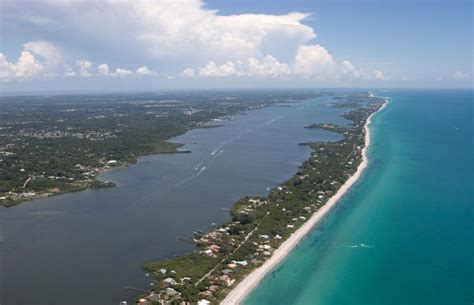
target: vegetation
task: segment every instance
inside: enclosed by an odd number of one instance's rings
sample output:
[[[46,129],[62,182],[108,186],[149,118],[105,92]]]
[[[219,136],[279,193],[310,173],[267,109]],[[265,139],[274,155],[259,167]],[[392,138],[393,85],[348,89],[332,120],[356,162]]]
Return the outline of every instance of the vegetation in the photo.
[[[308,128],[322,128],[343,134],[343,140],[332,143],[323,142],[307,143],[312,150],[311,157],[301,165],[296,175],[276,188],[272,189],[267,197],[254,198],[246,197],[236,202],[230,212],[231,220],[214,231],[194,237],[198,249],[191,254],[174,259],[146,264],[144,268],[156,277],[156,285],[150,293],[140,299],[139,304],[151,304],[167,302],[173,304],[195,303],[198,299],[205,299],[215,304],[222,300],[235,285],[254,269],[264,263],[280,245],[325,203],[356,170],[362,159],[361,151],[365,143],[364,125],[368,117],[382,106],[383,100],[365,96],[364,100],[358,101],[355,109],[343,115],[347,119],[352,121],[352,125],[340,126],[332,124],[314,124]]]
[[[233,92],[208,91],[210,92],[163,92],[157,93],[33,96],[0,97],[0,205],[10,206],[28,200],[68,192],[81,190],[90,187],[112,187],[113,183],[97,181],[96,177],[102,171],[135,163],[138,156],[157,153],[170,153],[179,152],[180,144],[166,141],[193,128],[213,127],[218,125],[209,122],[241,111],[313,97],[320,93],[308,92],[280,92],[276,98],[264,91]]]

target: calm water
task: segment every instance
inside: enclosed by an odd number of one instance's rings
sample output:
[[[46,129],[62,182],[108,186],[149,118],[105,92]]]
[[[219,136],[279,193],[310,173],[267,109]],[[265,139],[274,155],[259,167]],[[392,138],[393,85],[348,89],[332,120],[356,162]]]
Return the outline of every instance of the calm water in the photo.
[[[202,229],[210,229],[210,223],[221,223],[228,218],[227,208],[244,195],[266,195],[268,187],[273,187],[292,176],[300,165],[309,155],[309,149],[297,143],[318,140],[337,140],[340,136],[326,131],[302,128],[316,122],[346,123],[340,116],[342,110],[325,106],[327,99],[297,103],[291,107],[269,107],[238,116],[218,128],[194,130],[172,140],[186,144],[184,148],[191,150],[192,154],[157,155],[142,158],[133,166],[104,174],[101,178],[114,181],[119,185],[112,189],[91,190],[25,203],[9,209],[0,208],[0,253],[1,257],[0,282],[0,301],[1,305],[118,304],[120,300],[132,298],[136,293],[122,291],[123,286],[147,288],[152,279],[146,277],[140,267],[141,263],[189,252],[195,248],[191,243],[180,241],[176,237],[192,237],[192,232]]]
[[[370,165],[360,181],[329,216],[272,272],[262,282],[246,301],[244,305],[287,304],[350,305],[451,304],[474,304],[474,152],[473,91],[407,91],[403,92],[382,92],[378,94],[392,97],[390,105],[373,119],[373,144],[369,151]]]

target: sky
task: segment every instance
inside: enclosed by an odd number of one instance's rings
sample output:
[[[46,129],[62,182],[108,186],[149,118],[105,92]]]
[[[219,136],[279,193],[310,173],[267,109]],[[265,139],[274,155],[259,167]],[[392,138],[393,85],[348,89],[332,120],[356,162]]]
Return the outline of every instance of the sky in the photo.
[[[367,88],[462,88],[473,88],[473,5],[471,0],[363,0],[359,1],[341,0],[279,0],[239,1],[217,0],[136,0],[132,1],[22,0],[0,0],[0,91],[133,90],[216,88],[356,87]]]

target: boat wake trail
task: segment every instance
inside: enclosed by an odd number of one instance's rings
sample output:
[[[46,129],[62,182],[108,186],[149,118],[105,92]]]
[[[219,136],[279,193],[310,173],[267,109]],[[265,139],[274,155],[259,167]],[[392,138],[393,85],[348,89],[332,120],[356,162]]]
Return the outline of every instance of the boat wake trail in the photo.
[[[456,130],[459,131],[460,130],[459,127],[456,126],[452,123],[448,121],[445,123],[447,123]]]
[[[275,118],[264,123],[262,124],[265,125],[269,125],[275,122],[276,121],[284,118],[284,116],[280,116],[276,118]]]
[[[363,244],[365,243],[359,243],[361,244],[357,244],[348,246],[344,246],[344,247],[349,248],[375,248],[375,246],[371,245]]]

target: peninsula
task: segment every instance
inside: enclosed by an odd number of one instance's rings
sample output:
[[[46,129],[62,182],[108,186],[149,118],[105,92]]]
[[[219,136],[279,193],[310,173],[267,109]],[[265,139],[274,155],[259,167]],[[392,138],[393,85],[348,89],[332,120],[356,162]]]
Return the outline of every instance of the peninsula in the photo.
[[[232,219],[209,233],[196,233],[194,240],[198,250],[190,254],[173,259],[156,262],[146,263],[143,267],[155,277],[156,281],[150,292],[137,298],[138,304],[201,304],[238,304],[258,283],[328,212],[360,176],[367,164],[366,149],[370,142],[369,124],[371,116],[385,106],[386,100],[368,94],[364,99],[353,101],[347,107],[352,108],[342,116],[351,121],[351,125],[315,124],[307,128],[319,128],[339,133],[344,136],[343,140],[334,143],[328,142],[302,143],[313,149],[310,158],[302,164],[294,177],[271,190],[267,197],[245,197],[235,203],[230,212]],[[341,103],[335,103],[334,107],[341,107]]]
[[[265,91],[256,90],[247,92],[217,91],[205,92],[183,91],[151,93],[63,94],[47,96],[0,96],[0,205],[9,207],[25,201],[91,188],[107,187],[114,186],[113,182],[101,181],[96,178],[101,172],[136,163],[137,157],[151,154],[180,152],[180,144],[170,143],[168,139],[184,133],[190,129],[216,127],[214,121],[233,114],[276,104],[306,99],[321,95],[314,91],[295,92],[291,91],[283,91],[274,96]]]

